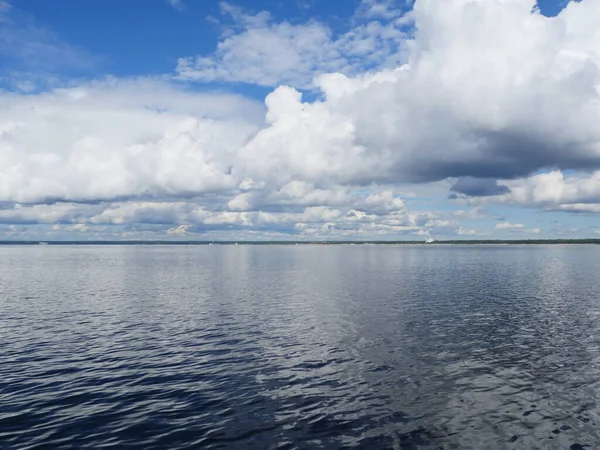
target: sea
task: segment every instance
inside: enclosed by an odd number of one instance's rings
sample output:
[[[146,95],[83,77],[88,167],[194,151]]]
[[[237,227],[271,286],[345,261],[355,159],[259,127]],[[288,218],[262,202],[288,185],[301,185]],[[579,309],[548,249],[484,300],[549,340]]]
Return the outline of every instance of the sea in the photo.
[[[0,246],[0,449],[9,449],[435,449],[600,449],[600,245],[362,245],[64,246]]]

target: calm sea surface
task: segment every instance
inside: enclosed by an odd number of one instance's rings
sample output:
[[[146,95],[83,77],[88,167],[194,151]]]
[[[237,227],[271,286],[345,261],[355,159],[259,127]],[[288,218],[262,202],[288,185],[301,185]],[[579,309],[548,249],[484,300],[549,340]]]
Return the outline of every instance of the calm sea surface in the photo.
[[[0,448],[166,448],[309,449],[313,448],[488,449],[600,449],[600,246],[385,246],[78,246],[0,247]]]

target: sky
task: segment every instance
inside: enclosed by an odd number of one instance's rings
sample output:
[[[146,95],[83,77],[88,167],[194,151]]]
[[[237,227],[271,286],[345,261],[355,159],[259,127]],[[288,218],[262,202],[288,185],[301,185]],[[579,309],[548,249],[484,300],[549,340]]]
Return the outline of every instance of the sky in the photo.
[[[0,240],[384,240],[600,238],[600,1],[594,0],[315,0],[60,0],[0,0]]]

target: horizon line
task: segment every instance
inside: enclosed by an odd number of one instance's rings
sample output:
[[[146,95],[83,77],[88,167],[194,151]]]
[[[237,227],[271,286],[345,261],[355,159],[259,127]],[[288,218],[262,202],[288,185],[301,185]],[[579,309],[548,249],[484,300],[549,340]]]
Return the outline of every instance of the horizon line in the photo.
[[[397,245],[415,245],[466,244],[583,244],[600,244],[600,238],[545,238],[543,239],[453,239],[426,241],[428,240],[313,240],[309,241],[289,240],[163,240],[44,240],[0,240],[0,245],[342,245],[346,244]]]

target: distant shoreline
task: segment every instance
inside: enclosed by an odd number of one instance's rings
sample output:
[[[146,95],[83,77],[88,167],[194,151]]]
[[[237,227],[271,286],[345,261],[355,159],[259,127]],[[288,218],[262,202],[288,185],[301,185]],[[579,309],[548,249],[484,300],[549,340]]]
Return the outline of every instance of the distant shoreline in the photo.
[[[518,245],[565,244],[591,244],[600,245],[600,239],[531,239],[527,240],[441,240],[432,242],[418,241],[241,241],[170,241],[158,240],[152,241],[148,240],[128,241],[40,241],[36,240],[26,241],[0,241],[0,245],[7,246],[38,245],[110,245],[114,246],[141,245],[252,245],[375,245],[422,245],[426,246],[439,245],[497,245],[501,244]]]

